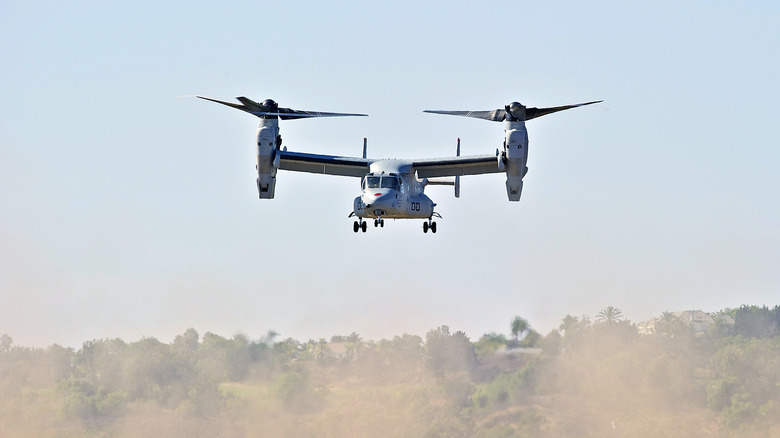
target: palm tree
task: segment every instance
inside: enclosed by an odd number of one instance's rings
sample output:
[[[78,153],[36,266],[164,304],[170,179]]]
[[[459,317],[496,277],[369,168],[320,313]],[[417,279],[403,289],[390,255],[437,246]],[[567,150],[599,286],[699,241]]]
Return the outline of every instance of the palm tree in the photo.
[[[563,319],[558,329],[565,334],[563,335],[570,334],[575,331],[577,327],[579,322],[579,318],[573,315],[567,314]]]
[[[518,341],[519,337],[528,330],[530,327],[527,321],[519,316],[515,316],[511,323],[511,332],[513,337],[515,341]]]
[[[596,321],[600,323],[613,324],[617,323],[621,321],[623,317],[621,310],[612,306],[608,306],[600,311],[596,317]]]

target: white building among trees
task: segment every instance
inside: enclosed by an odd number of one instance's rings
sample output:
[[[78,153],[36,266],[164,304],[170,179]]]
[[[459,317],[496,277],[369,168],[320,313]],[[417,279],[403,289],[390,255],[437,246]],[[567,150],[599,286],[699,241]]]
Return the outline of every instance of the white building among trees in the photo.
[[[725,328],[733,329],[734,325],[734,319],[729,315],[724,313],[714,314],[709,314],[700,310],[689,310],[687,311],[668,312],[663,315],[638,324],[637,329],[639,334],[647,335],[656,333],[657,327],[663,325],[668,326],[676,322],[682,323],[692,328],[696,335],[700,335],[709,331],[718,325]]]

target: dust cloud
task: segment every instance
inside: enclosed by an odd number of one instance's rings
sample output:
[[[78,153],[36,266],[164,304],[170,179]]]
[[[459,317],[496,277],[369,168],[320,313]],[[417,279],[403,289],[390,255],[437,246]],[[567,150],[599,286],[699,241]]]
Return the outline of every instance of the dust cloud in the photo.
[[[217,437],[605,437],[755,437],[780,436],[780,308],[745,306],[714,314],[714,324],[704,330],[671,313],[663,314],[648,330],[622,318],[619,309],[607,308],[594,319],[565,315],[559,328],[541,336],[521,317],[510,321],[510,336],[490,332],[472,341],[466,334],[440,325],[423,337],[405,334],[377,341],[366,340],[356,333],[303,342],[271,332],[256,340],[242,335],[227,338],[190,329],[167,344],[150,337],[128,343],[117,338],[85,342],[79,350],[54,345],[41,350],[14,345],[10,335],[0,337],[0,436]]]

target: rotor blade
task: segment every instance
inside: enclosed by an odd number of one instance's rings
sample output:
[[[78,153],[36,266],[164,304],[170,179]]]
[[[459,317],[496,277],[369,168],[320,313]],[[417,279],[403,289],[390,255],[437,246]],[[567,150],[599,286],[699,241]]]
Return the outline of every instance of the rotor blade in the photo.
[[[540,108],[526,108],[525,113],[525,120],[529,120],[556,112],[574,108],[593,104],[602,102],[603,100],[595,101],[577,104],[556,107]]]
[[[276,112],[250,111],[245,109],[243,110],[258,117],[265,116],[278,116],[284,120],[292,120],[302,118],[326,117],[345,116],[369,116],[366,114],[358,114],[336,113],[303,112],[299,113]]]
[[[245,97],[237,97],[241,104],[232,103],[202,96],[195,96],[202,99],[218,103],[252,114],[258,117],[271,116],[277,116],[284,120],[289,120],[305,118],[324,117],[349,116],[367,116],[367,114],[339,113],[319,112],[295,110],[287,108],[278,108],[274,111],[270,111],[272,107],[258,103]]]
[[[368,116],[367,114],[347,113],[339,113],[321,112],[309,111],[295,110],[287,108],[279,108],[279,113],[274,115],[278,115],[283,120],[290,120],[302,118],[325,117],[355,116]]]
[[[197,97],[206,100],[218,103],[234,108],[244,111],[249,112],[251,111],[244,105],[237,104],[223,101],[207,97],[201,96],[195,96]]]
[[[265,115],[272,115],[266,111],[271,108],[257,103],[245,97],[239,97],[236,99],[242,102],[242,104],[236,104],[202,96],[195,96],[197,97],[206,100],[222,104],[254,115],[258,117],[262,117]]]
[[[424,112],[428,113],[452,115],[475,118],[499,122],[504,120],[506,116],[506,111],[502,109],[490,111],[456,111],[434,110],[424,110]]]

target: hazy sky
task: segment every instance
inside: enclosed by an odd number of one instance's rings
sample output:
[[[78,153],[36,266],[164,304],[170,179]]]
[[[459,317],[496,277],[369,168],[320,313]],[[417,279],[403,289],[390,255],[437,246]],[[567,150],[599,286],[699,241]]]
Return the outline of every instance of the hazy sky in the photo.
[[[94,338],[153,336],[167,342],[190,327],[229,336],[240,332],[257,339],[270,328],[301,340],[357,332],[369,339],[424,332],[445,323],[475,339],[487,331],[508,332],[510,318],[520,314],[543,334],[557,327],[565,313],[594,316],[603,306],[618,306],[635,323],[667,311],[780,303],[780,154],[778,136],[780,5],[770,1],[552,2],[410,2],[16,2],[0,2],[0,325],[21,346],[77,345]],[[368,137],[370,157],[410,158],[452,155],[459,136],[464,154],[490,153],[502,145],[503,124],[421,113],[424,109],[491,110],[516,100],[531,106],[553,106],[603,99],[605,103],[529,121],[530,167],[520,203],[507,202],[503,175],[464,177],[459,200],[448,186],[427,189],[442,216],[435,235],[421,233],[421,221],[388,221],[385,228],[355,235],[348,215],[360,188],[358,179],[280,172],[274,200],[258,200],[255,185],[255,117],[213,103],[178,96],[195,94],[229,100],[236,96],[277,100],[282,106],[308,110],[369,113],[370,117],[280,122],[285,144],[294,151],[360,156],[364,136]]]

